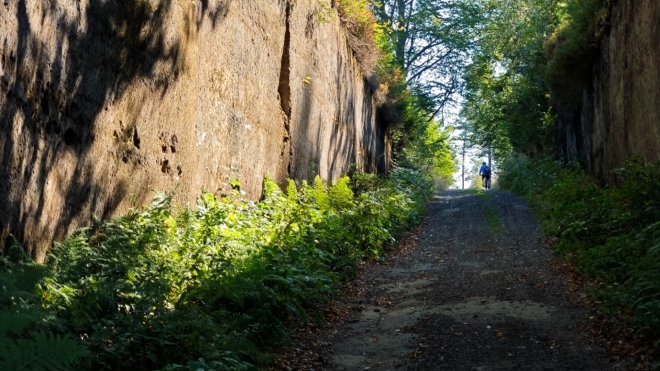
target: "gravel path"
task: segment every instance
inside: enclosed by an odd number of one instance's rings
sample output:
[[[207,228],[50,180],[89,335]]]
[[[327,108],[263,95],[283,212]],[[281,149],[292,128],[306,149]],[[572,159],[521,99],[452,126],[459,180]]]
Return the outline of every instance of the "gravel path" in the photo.
[[[589,312],[571,299],[559,269],[553,266],[550,252],[542,241],[542,236],[533,214],[522,199],[505,192],[446,191],[436,196],[430,206],[427,222],[418,236],[418,246],[410,254],[394,258],[389,264],[366,269],[359,280],[364,289],[359,296],[351,299],[357,309],[343,324],[318,335],[327,345],[320,362],[315,362],[314,370],[483,370],[608,370],[612,366],[600,360],[605,351],[588,343],[579,331],[582,322],[589,320]]]

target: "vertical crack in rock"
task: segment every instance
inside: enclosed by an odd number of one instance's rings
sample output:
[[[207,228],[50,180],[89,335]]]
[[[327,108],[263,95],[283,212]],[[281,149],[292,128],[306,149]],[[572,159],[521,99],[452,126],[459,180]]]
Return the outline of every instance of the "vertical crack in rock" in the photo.
[[[286,1],[285,28],[285,32],[278,90],[278,94],[283,115],[284,132],[280,158],[280,174],[286,174],[286,178],[291,177],[291,159],[293,156],[293,147],[291,141],[291,132],[290,128],[291,116],[291,97],[290,74],[290,45],[291,41],[290,26],[290,19],[293,5],[290,1]]]

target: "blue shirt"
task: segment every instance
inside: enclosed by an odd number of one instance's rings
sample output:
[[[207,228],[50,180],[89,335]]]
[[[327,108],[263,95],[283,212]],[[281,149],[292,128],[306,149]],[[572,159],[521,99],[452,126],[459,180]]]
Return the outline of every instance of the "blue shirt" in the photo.
[[[479,175],[490,175],[490,173],[489,168],[487,172],[487,170],[488,166],[484,164],[485,165],[482,165],[479,171]]]

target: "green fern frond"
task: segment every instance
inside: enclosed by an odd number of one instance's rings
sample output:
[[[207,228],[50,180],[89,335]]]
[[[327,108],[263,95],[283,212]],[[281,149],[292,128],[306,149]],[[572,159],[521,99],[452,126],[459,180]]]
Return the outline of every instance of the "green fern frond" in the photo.
[[[88,352],[77,340],[70,336],[60,336],[50,333],[39,332],[33,335],[33,338],[21,339],[0,343],[0,368],[4,371],[65,371],[80,358],[88,354]]]
[[[11,341],[9,335],[19,335],[40,317],[33,314],[25,312],[17,313],[13,313],[6,311],[2,311],[0,314],[0,347],[5,342]]]
[[[335,185],[329,188],[329,195],[331,204],[335,209],[340,210],[344,210],[352,208],[356,205],[353,203],[354,196],[353,192],[350,187],[350,177],[345,176],[338,179]]]
[[[321,178],[317,175],[314,181],[314,185],[312,195],[317,206],[322,210],[326,210],[330,208],[330,202],[328,194],[325,186]]]

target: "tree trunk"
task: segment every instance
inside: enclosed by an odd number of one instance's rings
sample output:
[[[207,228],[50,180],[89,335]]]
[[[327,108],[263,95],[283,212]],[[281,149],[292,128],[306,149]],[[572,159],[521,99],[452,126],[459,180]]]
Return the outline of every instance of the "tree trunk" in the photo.
[[[407,33],[405,16],[406,12],[406,0],[397,0],[397,24],[395,25],[396,29],[396,44],[395,57],[398,65],[404,68],[405,64],[405,50],[407,39]]]
[[[465,140],[463,140],[462,155],[462,188],[464,191],[465,187],[465,157],[466,145]]]

